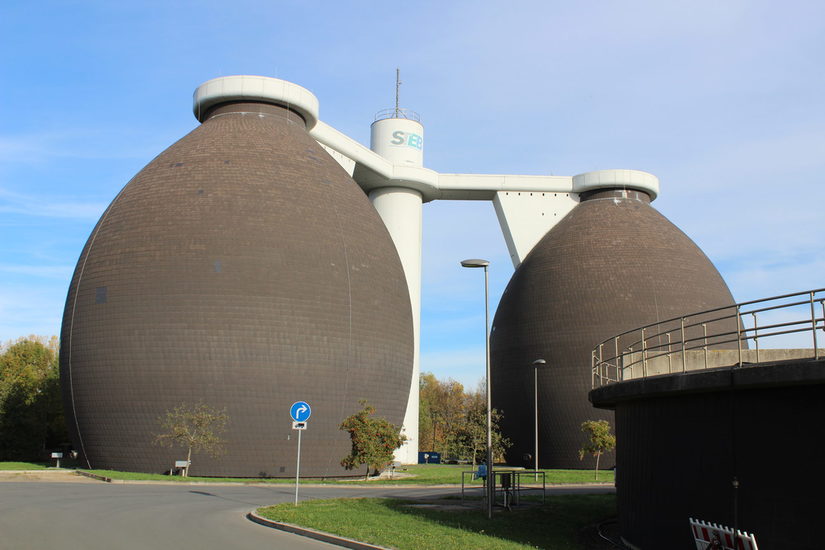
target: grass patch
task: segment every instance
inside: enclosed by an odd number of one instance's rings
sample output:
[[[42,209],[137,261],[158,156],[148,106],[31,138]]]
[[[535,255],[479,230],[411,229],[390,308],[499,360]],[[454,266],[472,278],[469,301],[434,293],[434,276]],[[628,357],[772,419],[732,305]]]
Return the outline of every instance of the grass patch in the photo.
[[[549,497],[545,505],[525,507],[511,512],[497,511],[493,520],[489,521],[483,511],[477,507],[460,510],[433,509],[411,506],[415,501],[388,499],[336,499],[302,502],[297,508],[291,504],[284,504],[258,509],[259,514],[272,520],[295,524],[374,544],[405,550],[462,550],[467,548],[503,550],[537,548],[551,548],[555,550],[580,549],[579,533],[585,527],[616,514],[615,495],[566,495]]]
[[[44,463],[22,462],[0,462],[0,470],[43,470],[52,465],[48,465]]]
[[[302,478],[300,483],[309,484],[345,485],[350,484],[389,485],[460,485],[462,472],[471,470],[469,466],[455,465],[411,465],[395,470],[400,474],[411,474],[415,477],[399,477],[392,479],[382,479],[365,482],[362,476],[347,478]],[[118,480],[142,480],[176,482],[214,482],[294,484],[294,478],[233,478],[168,476],[170,475],[104,470],[83,470],[88,472]],[[595,483],[593,470],[554,470],[546,470],[546,484]],[[612,483],[615,479],[612,471],[599,472],[599,483]],[[480,479],[472,481],[470,476],[466,476],[465,483],[470,486],[482,486]],[[522,482],[532,483],[532,478],[522,479]]]
[[[546,480],[548,484],[586,483],[613,483],[615,480],[615,473],[613,470],[599,471],[597,478],[592,470],[575,470],[552,469],[548,470],[543,470],[546,474]]]

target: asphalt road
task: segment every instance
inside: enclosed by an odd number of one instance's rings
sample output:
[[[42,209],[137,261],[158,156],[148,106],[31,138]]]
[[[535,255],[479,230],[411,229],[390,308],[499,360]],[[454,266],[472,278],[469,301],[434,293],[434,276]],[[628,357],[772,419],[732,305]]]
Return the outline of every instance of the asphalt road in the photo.
[[[340,548],[255,524],[245,518],[246,513],[260,506],[281,502],[291,502],[294,497],[294,486],[285,485],[261,486],[187,485],[180,486],[92,483],[8,482],[0,484],[0,550],[42,550],[66,548],[88,550],[177,549],[215,550],[220,549],[265,549],[314,550]],[[448,493],[455,490],[345,488],[304,487],[300,491],[301,499],[368,496],[431,496]]]
[[[45,550],[69,548],[74,550],[191,549],[203,550],[224,549],[310,550],[333,549],[338,547],[255,524],[245,518],[246,513],[260,506],[282,502],[292,502],[295,486],[285,485],[252,486],[236,485],[184,485],[30,482],[0,482],[0,550]],[[300,499],[368,496],[373,497],[431,498],[457,493],[457,489],[401,487],[346,488],[324,487],[301,487]],[[578,492],[571,488],[562,492]]]

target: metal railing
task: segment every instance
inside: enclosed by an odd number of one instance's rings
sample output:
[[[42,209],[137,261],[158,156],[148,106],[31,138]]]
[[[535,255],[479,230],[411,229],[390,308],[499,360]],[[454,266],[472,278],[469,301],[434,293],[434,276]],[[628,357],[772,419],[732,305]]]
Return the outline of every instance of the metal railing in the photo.
[[[825,287],[815,290],[783,295],[712,309],[654,323],[619,334],[600,343],[592,352],[592,388],[630,379],[725,366],[749,364],[786,359],[814,358],[818,360],[825,355],[819,344],[825,344]],[[794,335],[807,341],[802,349],[769,350],[764,347],[764,340]],[[818,333],[821,329],[823,333],[818,342]]]
[[[409,109],[401,108],[389,108],[379,111],[375,116],[375,121],[394,118],[411,120],[420,123],[420,115],[416,112]]]

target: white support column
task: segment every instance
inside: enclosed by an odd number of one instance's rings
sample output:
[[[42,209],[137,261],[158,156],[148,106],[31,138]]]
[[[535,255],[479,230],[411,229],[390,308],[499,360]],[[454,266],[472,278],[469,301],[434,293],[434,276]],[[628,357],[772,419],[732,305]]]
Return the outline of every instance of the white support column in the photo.
[[[395,244],[405,273],[411,301],[414,337],[414,358],[411,385],[403,427],[403,431],[408,439],[406,444],[396,452],[396,459],[403,463],[414,464],[418,461],[420,345],[421,277],[422,231],[422,195],[417,191],[399,187],[390,187],[371,190],[369,197],[385,224]]]
[[[569,192],[511,191],[498,191],[493,200],[495,209],[514,267],[517,268],[527,255],[543,236],[557,223],[567,215],[579,202],[578,194]]]

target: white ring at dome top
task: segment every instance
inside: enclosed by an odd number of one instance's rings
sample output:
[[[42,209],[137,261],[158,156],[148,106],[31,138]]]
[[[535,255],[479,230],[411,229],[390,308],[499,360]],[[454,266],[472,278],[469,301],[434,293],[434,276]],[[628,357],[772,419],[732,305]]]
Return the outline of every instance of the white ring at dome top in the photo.
[[[659,194],[659,181],[657,177],[647,172],[625,169],[609,169],[589,172],[573,176],[573,192],[580,193],[593,190],[611,188],[626,188],[639,190],[649,193],[653,201]]]
[[[244,75],[238,75],[212,79],[200,85],[193,94],[193,113],[199,121],[203,122],[204,116],[210,108],[216,105],[233,101],[255,101],[287,107],[298,113],[306,120],[307,130],[312,129],[318,121],[319,111],[319,103],[317,98],[307,89],[287,81],[268,77]]]

